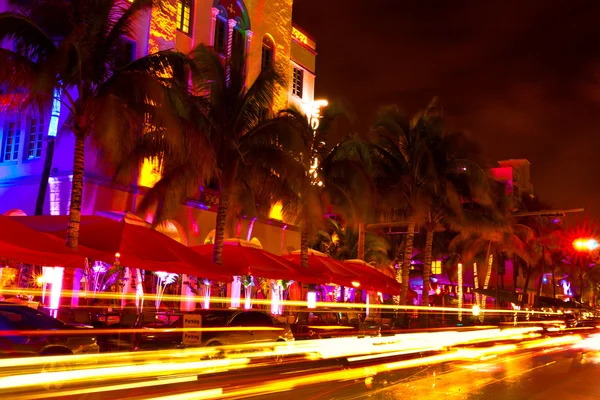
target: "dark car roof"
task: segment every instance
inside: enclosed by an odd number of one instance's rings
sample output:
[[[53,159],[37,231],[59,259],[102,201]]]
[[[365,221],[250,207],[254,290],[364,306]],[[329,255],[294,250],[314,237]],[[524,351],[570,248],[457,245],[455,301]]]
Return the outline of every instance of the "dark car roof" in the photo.
[[[202,315],[202,324],[208,326],[217,326],[228,323],[232,318],[236,314],[249,312],[254,313],[258,313],[271,316],[263,311],[259,310],[228,309],[214,310],[210,310],[202,309],[185,313],[181,313],[183,314]],[[174,326],[179,326],[183,324],[183,322],[181,318],[170,324]]]

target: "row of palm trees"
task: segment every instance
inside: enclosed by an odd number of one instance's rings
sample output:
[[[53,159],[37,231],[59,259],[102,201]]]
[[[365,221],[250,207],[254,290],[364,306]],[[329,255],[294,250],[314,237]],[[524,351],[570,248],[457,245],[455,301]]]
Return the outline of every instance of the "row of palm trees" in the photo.
[[[271,204],[282,201],[285,217],[301,227],[301,263],[307,267],[309,241],[325,228],[323,214],[333,212],[343,217],[347,231],[366,223],[399,220],[407,227],[398,256],[401,265],[397,278],[402,281],[401,303],[406,301],[415,234],[421,227],[425,231],[424,286],[429,286],[435,232],[446,228],[458,233],[448,244],[448,252],[472,259],[484,252],[487,263],[484,286],[488,285],[494,257],[499,254],[516,255],[528,266],[548,265],[552,252],[537,240],[535,228],[517,223],[504,191],[497,189],[484,166],[478,146],[463,134],[446,132],[440,108],[435,100],[420,112],[409,117],[396,107],[383,107],[367,133],[346,135],[335,141],[330,134],[338,119],[351,115],[342,107],[329,106],[315,132],[304,114],[293,108],[270,113],[275,96],[285,84],[278,67],[264,69],[253,83],[249,84],[243,57],[225,60],[202,44],[187,55],[167,49],[129,62],[122,59],[126,38],[134,36],[135,19],[158,3],[152,0],[135,0],[124,9],[119,0],[14,2],[17,10],[0,14],[0,42],[11,44],[0,50],[0,81],[8,93],[18,94],[17,110],[47,111],[57,93],[68,117],[59,134],[72,133],[75,138],[73,175],[67,245],[77,249],[82,195],[86,141],[92,143],[119,178],[129,182],[144,160],[151,159],[160,164],[161,178],[146,194],[137,211],[142,215],[152,208],[156,225],[172,216],[186,199],[204,185],[219,190],[213,261],[221,265],[223,242],[229,220],[240,216],[265,214]],[[38,202],[43,205],[53,154],[53,146],[48,146]],[[367,256],[383,260],[381,246]],[[424,303],[428,302],[428,291],[424,290]]]

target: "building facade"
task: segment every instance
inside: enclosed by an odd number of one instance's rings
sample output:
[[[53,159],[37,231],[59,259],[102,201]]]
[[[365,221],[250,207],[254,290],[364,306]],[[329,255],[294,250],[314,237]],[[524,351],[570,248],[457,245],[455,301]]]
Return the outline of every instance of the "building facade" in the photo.
[[[272,64],[285,78],[289,85],[280,89],[273,106],[274,111],[292,105],[304,109],[310,109],[314,99],[316,49],[314,39],[292,23],[292,0],[170,0],[163,9],[153,9],[137,21],[134,36],[127,42],[125,53],[131,60],[159,50],[175,49],[182,52],[188,52],[200,43],[211,47],[224,58],[235,52],[245,53],[247,61],[247,78],[250,83],[256,79],[265,63]],[[56,136],[55,151],[45,204],[44,214],[68,214],[73,166],[74,136],[63,127],[68,116],[66,111],[61,113],[59,105],[46,115],[0,112],[0,213],[33,215],[49,136]],[[98,166],[102,164],[90,143],[86,143],[85,171],[82,214],[135,211],[147,188],[153,185],[159,177],[149,161],[141,165],[137,181],[127,185],[118,185]],[[202,188],[197,197],[188,199],[175,218],[166,224],[167,234],[187,245],[202,244],[209,240],[215,225],[218,193]],[[245,239],[257,238],[266,250],[279,254],[285,249],[299,247],[299,234],[297,229],[278,220],[266,219],[240,221],[236,233]],[[7,0],[0,0],[0,9],[7,10],[9,6]]]

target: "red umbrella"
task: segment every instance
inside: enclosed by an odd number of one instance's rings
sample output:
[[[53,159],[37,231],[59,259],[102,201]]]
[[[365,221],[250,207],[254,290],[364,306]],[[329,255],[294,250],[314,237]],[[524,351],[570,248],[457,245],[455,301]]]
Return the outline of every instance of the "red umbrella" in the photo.
[[[83,246],[92,249],[92,254],[87,254],[91,257],[111,264],[118,257],[121,264],[132,268],[188,274],[209,279],[228,281],[232,278],[228,275],[219,273],[218,266],[207,257],[203,257],[184,245],[155,230],[147,227],[97,216],[82,216],[79,235],[79,243]],[[15,221],[39,231],[50,233],[59,237],[65,237],[68,220],[68,216],[35,216],[33,217],[10,217]],[[80,251],[85,253],[84,248]]]
[[[323,253],[310,249],[309,248],[308,261],[308,269],[314,274],[326,277],[326,283],[333,283],[344,286],[353,286],[353,282],[359,282],[359,275],[353,271],[351,267],[346,266],[341,262],[333,259]],[[301,256],[299,250],[284,256],[284,258],[293,262],[299,266],[301,262]]]
[[[399,294],[401,289],[401,284],[395,280],[378,271],[362,260],[345,260],[344,264],[353,269],[359,276],[359,282],[365,281],[366,286],[370,286],[374,291],[390,294]]]
[[[225,240],[223,247],[221,271],[232,275],[251,275],[264,278],[292,280],[313,283],[322,283],[326,281],[325,277],[312,273],[279,256],[268,252],[264,250],[259,246],[249,242],[238,239]],[[214,249],[213,244],[190,247],[199,254],[206,256],[212,256]]]
[[[40,232],[34,230],[15,221],[10,217],[0,215],[0,257],[9,259],[13,259],[23,263],[47,266],[80,267],[84,266],[84,255],[65,246],[64,236],[60,238]]]

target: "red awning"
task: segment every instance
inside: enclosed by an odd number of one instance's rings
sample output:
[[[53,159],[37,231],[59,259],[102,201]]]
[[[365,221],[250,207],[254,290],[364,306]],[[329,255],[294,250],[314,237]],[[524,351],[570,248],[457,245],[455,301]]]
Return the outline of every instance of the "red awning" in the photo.
[[[308,270],[313,274],[326,277],[326,283],[334,283],[339,285],[351,287],[353,282],[359,282],[359,275],[350,268],[346,266],[341,262],[331,258],[323,253],[309,249],[308,262]],[[293,251],[292,253],[284,256],[284,258],[291,261],[297,265],[301,265],[301,258],[300,251]]]
[[[46,266],[52,266],[75,267],[80,268],[84,266],[84,255],[80,252],[75,251],[65,246],[65,239],[39,232],[17,222],[10,217],[0,215],[0,258],[13,260],[28,264],[32,264]]]
[[[328,277],[328,282],[334,283],[341,286],[352,287],[390,294],[400,294],[400,283],[380,272],[374,269],[363,261],[357,262],[353,261],[347,262],[343,262],[333,259],[322,253],[309,249],[308,268],[311,272],[320,275],[324,275]],[[297,264],[300,264],[300,251],[295,251],[290,254],[283,257]]]
[[[79,244],[91,249],[90,254],[86,254],[84,248],[79,251],[92,258],[109,263],[113,263],[118,253],[121,265],[147,270],[189,274],[195,276],[210,279],[227,281],[232,278],[227,275],[220,274],[217,266],[209,258],[201,256],[184,245],[153,229],[123,221],[118,221],[98,216],[81,216],[79,239]],[[15,221],[41,232],[46,232],[62,238],[66,236],[66,229],[68,222],[68,216],[35,216],[31,217],[10,217]]]
[[[366,284],[372,287],[375,291],[390,294],[399,295],[401,290],[401,283],[378,271],[367,263],[361,260],[345,260],[344,264],[351,268],[359,275],[361,280],[366,280]]]
[[[249,242],[238,240],[226,240],[223,246],[221,272],[233,275],[251,275],[264,278],[292,280],[308,283],[325,283],[327,279],[326,277],[304,269],[284,258],[268,252]],[[212,256],[214,249],[214,245],[203,245],[191,248],[203,256]]]

